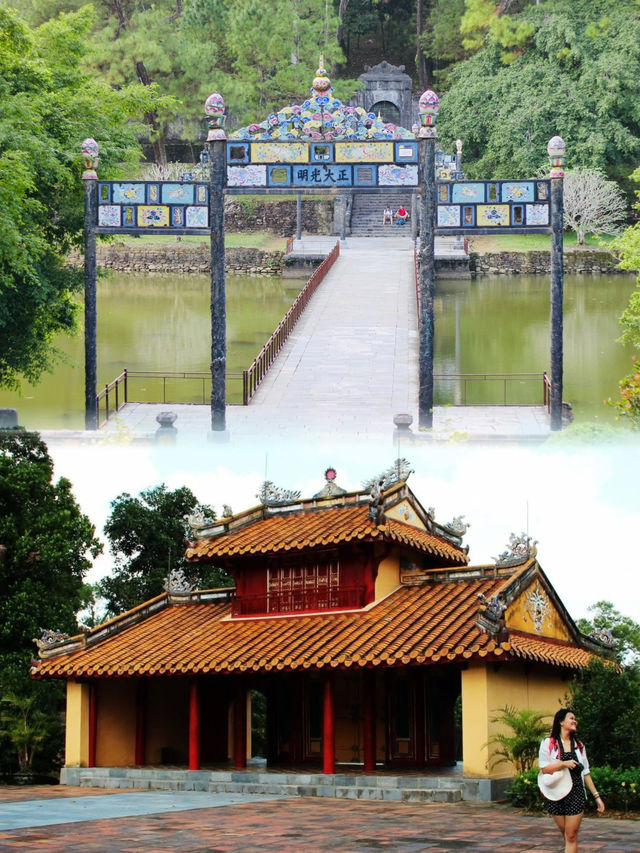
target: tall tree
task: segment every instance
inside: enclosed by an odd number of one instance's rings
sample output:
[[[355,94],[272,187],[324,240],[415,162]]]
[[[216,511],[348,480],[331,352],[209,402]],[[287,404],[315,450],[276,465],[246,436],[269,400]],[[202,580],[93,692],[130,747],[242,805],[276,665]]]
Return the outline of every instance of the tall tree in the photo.
[[[628,665],[634,663],[640,663],[640,624],[634,621],[631,617],[624,615],[617,610],[611,602],[602,599],[588,608],[591,617],[578,620],[578,626],[583,633],[589,634],[595,631],[611,631],[615,646],[616,656],[619,661]]]
[[[527,5],[521,12],[500,18],[505,29],[488,32],[484,45],[474,56],[457,66],[451,75],[451,87],[442,99],[438,127],[446,146],[461,137],[465,146],[465,170],[471,177],[496,178],[531,177],[548,168],[546,150],[547,140],[558,132],[567,142],[567,166],[602,169],[611,179],[628,173],[640,154],[640,100],[637,95],[640,76],[640,7],[635,0],[550,0],[539,5]]]
[[[181,569],[188,580],[200,588],[232,585],[226,573],[214,567],[204,567],[186,562],[185,541],[190,533],[187,519],[199,505],[196,496],[186,487],[170,490],[163,484],[141,492],[138,498],[124,492],[112,501],[110,516],[104,528],[116,563],[113,574],[102,579],[98,585],[99,593],[106,599],[108,613],[113,616],[163,592],[165,583],[171,570]],[[206,517],[214,518],[215,514],[210,507],[202,506],[202,510]]]
[[[101,139],[104,154],[103,175],[117,163],[137,157],[136,124],[130,120],[150,106],[154,99],[137,86],[113,90],[105,82],[82,70],[87,35],[92,23],[90,8],[62,16],[31,30],[14,12],[0,5],[0,226],[0,385],[16,386],[23,377],[35,382],[51,361],[51,338],[60,331],[72,331],[75,327],[74,293],[82,287],[82,272],[64,264],[68,249],[81,243],[83,220],[83,199],[80,147],[84,138],[91,136]]]
[[[32,432],[0,430],[0,696],[1,704],[0,745],[0,774],[17,769],[17,763],[31,762],[36,747],[35,769],[46,770],[55,764],[62,750],[62,733],[59,721],[64,699],[62,684],[33,681],[29,675],[29,664],[36,651],[32,639],[41,637],[43,628],[74,634],[77,630],[76,613],[84,600],[83,578],[102,546],[95,537],[93,526],[77,505],[67,479],[54,480],[52,461],[43,440]],[[42,725],[45,718],[51,725]]]

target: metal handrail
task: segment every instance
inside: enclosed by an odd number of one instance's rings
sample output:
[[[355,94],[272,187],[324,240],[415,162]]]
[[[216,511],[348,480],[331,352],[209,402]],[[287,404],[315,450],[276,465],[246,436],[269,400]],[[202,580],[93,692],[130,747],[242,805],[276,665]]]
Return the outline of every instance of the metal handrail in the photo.
[[[467,381],[503,381],[503,403],[490,405],[524,405],[520,403],[507,403],[507,383],[511,381],[534,380],[542,380],[542,402],[549,412],[550,408],[550,382],[546,371],[541,374],[532,372],[520,373],[445,373],[434,373],[434,380],[457,380],[462,382],[462,401],[457,405],[486,405],[480,404],[467,403]]]
[[[243,405],[248,405],[252,398],[303,312],[315,291],[335,262],[339,255],[341,243],[337,242],[328,256],[315,270],[285,316],[248,369],[243,371]]]
[[[158,399],[152,402],[167,404],[173,404],[181,402],[173,399],[167,393],[167,380],[190,380],[197,379],[201,380],[201,390],[198,400],[193,399],[189,402],[205,404],[210,393],[211,372],[194,371],[158,371],[130,370],[125,368],[122,373],[104,387],[96,396],[96,403],[99,427],[103,426],[107,421],[128,403],[140,403],[149,401],[136,399],[131,396],[130,385],[130,379],[147,379],[162,380],[162,399]],[[242,373],[225,373],[225,379],[239,381],[242,377]]]

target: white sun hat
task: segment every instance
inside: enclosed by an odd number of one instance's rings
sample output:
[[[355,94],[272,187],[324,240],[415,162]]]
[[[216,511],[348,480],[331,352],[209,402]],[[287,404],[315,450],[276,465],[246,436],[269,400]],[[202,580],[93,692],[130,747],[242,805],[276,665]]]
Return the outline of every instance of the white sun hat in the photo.
[[[570,770],[566,767],[552,773],[546,773],[540,772],[538,776],[538,786],[544,797],[549,800],[556,801],[562,799],[570,792],[572,785]]]

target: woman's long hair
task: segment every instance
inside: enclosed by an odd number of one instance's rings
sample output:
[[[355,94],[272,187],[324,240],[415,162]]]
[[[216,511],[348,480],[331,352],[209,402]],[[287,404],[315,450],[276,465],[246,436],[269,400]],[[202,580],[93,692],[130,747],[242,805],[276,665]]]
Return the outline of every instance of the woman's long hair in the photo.
[[[562,708],[555,713],[551,730],[550,737],[557,742],[560,742],[561,738],[561,725],[568,713],[574,713],[571,708]]]

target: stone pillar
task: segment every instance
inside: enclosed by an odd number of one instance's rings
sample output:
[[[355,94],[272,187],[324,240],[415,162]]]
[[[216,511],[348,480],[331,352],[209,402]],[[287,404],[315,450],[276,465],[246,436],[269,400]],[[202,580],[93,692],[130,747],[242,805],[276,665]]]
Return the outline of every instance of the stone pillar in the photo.
[[[551,329],[551,356],[550,423],[552,432],[562,429],[563,363],[563,190],[565,143],[561,137],[555,136],[549,142],[547,148],[550,161],[551,195],[550,201],[552,234],[551,265],[550,325]]]
[[[434,92],[428,90],[421,96],[419,104],[421,125],[418,135],[420,140],[420,179],[422,187],[422,204],[419,277],[418,285],[420,302],[419,315],[419,428],[429,428],[433,427],[434,373],[434,335],[435,258],[434,253],[436,202],[435,169],[435,141],[437,136],[436,125],[439,100]]]
[[[224,206],[225,166],[226,162],[224,122],[224,101],[219,93],[212,93],[205,103],[205,112],[209,121],[209,131],[207,139],[210,169],[209,182],[209,201],[211,272],[210,304],[211,310],[211,427],[213,431],[224,431],[226,427],[226,293],[224,227]]]
[[[82,174],[84,190],[84,282],[85,358],[85,429],[90,430],[98,429],[97,392],[97,271],[96,238],[98,197],[96,168],[99,160],[99,146],[93,138],[86,138],[81,146],[84,160],[84,170]]]
[[[324,673],[323,696],[323,773],[328,775],[335,773],[335,715],[334,686],[332,673]]]

